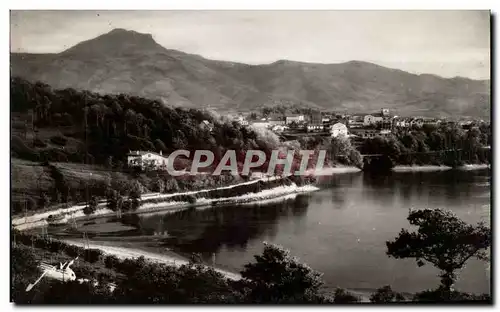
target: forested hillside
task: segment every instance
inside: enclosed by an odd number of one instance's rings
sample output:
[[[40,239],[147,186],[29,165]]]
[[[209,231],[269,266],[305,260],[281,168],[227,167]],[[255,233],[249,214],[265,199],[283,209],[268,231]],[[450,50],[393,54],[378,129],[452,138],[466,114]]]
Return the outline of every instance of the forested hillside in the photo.
[[[77,91],[73,89],[55,90],[43,83],[31,83],[15,76],[11,82],[11,111],[14,119],[13,123],[12,152],[14,156],[35,161],[49,160],[54,161],[67,161],[114,165],[122,165],[126,155],[130,150],[147,150],[167,153],[176,149],[208,149],[213,151],[218,160],[226,149],[233,149],[237,151],[238,156],[245,157],[240,152],[249,149],[269,150],[271,146],[266,142],[258,139],[255,132],[234,122],[220,118],[207,111],[165,107],[159,101],[121,94],[115,95],[102,95],[86,91]],[[47,133],[55,134],[42,140]]]

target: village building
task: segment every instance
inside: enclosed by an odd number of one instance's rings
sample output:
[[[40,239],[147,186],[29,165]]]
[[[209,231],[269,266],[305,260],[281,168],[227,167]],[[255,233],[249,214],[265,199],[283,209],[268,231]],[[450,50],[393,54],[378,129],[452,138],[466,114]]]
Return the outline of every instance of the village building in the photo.
[[[268,128],[272,125],[267,121],[257,121],[252,123],[252,126],[260,128]]]
[[[318,132],[323,131],[324,127],[322,123],[312,123],[307,125],[307,131],[310,132]]]
[[[305,121],[305,119],[304,115],[289,115],[291,116],[286,116],[286,123],[287,125],[293,123],[293,122],[298,123],[306,122]]]
[[[360,128],[364,126],[364,115],[354,115],[349,118],[348,119],[347,124],[349,128]]]
[[[285,125],[286,123],[285,119],[281,116],[273,116],[269,118],[268,121],[270,125]]]
[[[168,162],[168,158],[167,158],[162,155],[162,150],[158,153],[149,151],[130,151],[127,156],[127,163],[129,168],[135,167],[139,167],[144,170],[144,169],[165,170]]]
[[[344,135],[347,136],[348,134],[348,129],[346,125],[342,123],[336,123],[331,127],[330,132],[332,137],[336,137],[340,135]]]
[[[410,127],[410,118],[405,118],[395,117],[394,122],[394,127],[401,128],[406,128]]]
[[[378,124],[376,123],[380,123],[383,121],[383,117],[382,116],[378,114],[369,115],[371,114],[369,114],[364,116],[363,123],[364,126],[370,126]]]
[[[272,126],[271,130],[275,132],[280,133],[288,129],[289,128],[284,125],[276,125]]]
[[[248,120],[243,116],[237,116],[234,120],[238,122],[241,125],[245,126],[249,124]]]

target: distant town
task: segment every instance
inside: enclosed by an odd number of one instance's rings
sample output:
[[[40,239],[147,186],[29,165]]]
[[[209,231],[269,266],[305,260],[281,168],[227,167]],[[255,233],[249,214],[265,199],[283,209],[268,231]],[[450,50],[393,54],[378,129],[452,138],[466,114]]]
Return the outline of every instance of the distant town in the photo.
[[[479,119],[477,120],[466,120],[454,121],[443,118],[437,118],[417,116],[409,117],[402,117],[395,115],[388,109],[384,108],[379,111],[362,114],[332,113],[309,110],[309,112],[296,114],[278,113],[268,113],[265,108],[260,114],[254,113],[240,114],[229,117],[243,125],[252,125],[258,127],[262,127],[271,130],[283,138],[288,139],[299,136],[312,135],[336,137],[340,135],[345,135],[353,140],[371,138],[378,136],[387,137],[391,135],[395,130],[399,130],[421,128],[426,125],[435,126],[443,125],[447,123],[455,124],[456,123],[466,131],[475,125],[490,122]]]

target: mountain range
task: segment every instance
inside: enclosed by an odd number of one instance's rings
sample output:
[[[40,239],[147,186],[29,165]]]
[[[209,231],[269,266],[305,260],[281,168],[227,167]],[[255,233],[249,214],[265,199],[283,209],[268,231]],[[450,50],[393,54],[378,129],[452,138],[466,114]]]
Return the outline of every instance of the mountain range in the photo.
[[[103,93],[124,93],[159,99],[167,105],[197,108],[208,107],[222,111],[251,111],[262,107],[280,105],[305,107],[331,111],[370,112],[386,107],[399,115],[406,116],[412,115],[444,117],[490,117],[490,80],[475,80],[458,77],[449,79],[429,74],[418,75],[365,62],[357,61],[335,64],[310,63],[282,60],[268,64],[252,65],[226,61],[209,60],[200,56],[166,48],[158,44],[151,35],[123,29],[115,29],[110,32],[80,43],[60,53],[48,54],[11,53],[11,75],[22,77],[31,81],[40,81],[59,89],[69,87]]]

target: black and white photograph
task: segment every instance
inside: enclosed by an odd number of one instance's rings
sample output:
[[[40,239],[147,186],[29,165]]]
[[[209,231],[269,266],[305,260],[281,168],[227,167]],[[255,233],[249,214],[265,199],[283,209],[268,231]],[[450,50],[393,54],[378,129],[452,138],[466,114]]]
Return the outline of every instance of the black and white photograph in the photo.
[[[9,51],[10,88],[9,143],[10,187],[10,302],[16,306],[34,305],[289,305],[464,304],[493,305],[492,235],[492,60],[494,12],[487,10],[120,10],[43,10],[10,10]]]

